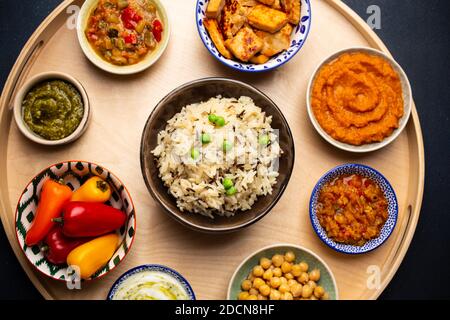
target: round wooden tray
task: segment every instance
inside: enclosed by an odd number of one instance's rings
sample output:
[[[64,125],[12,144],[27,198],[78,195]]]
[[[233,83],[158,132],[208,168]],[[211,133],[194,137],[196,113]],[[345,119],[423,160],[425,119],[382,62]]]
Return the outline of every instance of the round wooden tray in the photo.
[[[424,152],[420,125],[415,106],[408,127],[395,142],[383,150],[365,155],[355,155],[339,151],[328,144],[316,133],[308,119],[305,102],[307,83],[314,69],[323,58],[340,49],[355,46],[369,46],[388,52],[383,43],[357,15],[338,0],[312,0],[312,30],[305,46],[292,61],[275,71],[263,74],[243,74],[224,67],[213,58],[204,47],[197,33],[194,15],[195,1],[173,0],[164,2],[171,19],[172,36],[168,49],[158,63],[145,72],[132,76],[113,76],[98,69],[85,58],[79,46],[75,30],[68,29],[66,22],[70,15],[69,5],[82,5],[82,0],[66,0],[40,26],[25,46],[9,76],[1,97],[0,106],[0,171],[2,175],[0,191],[1,219],[13,250],[30,279],[46,299],[104,299],[113,282],[125,271],[140,264],[155,263],[167,265],[181,272],[191,283],[199,299],[225,299],[228,281],[241,260],[254,250],[273,243],[284,242],[299,244],[313,250],[329,264],[336,277],[341,299],[373,299],[378,297],[395,274],[410,244],[419,217],[424,185]],[[141,173],[139,159],[139,144],[145,121],[155,105],[165,94],[183,83],[206,76],[223,76],[242,80],[256,86],[270,96],[286,115],[295,139],[297,160],[291,180],[285,194],[270,214],[250,228],[228,235],[208,235],[189,230],[168,217],[152,199],[145,186]],[[29,264],[16,241],[14,225],[14,213],[17,200],[24,186],[39,171],[51,164],[68,159],[79,159],[96,162],[115,172],[129,189],[137,209],[137,231],[135,244],[127,258],[114,270],[101,280],[82,284],[82,290],[68,290],[64,284],[42,276]],[[397,194],[399,203],[399,219],[394,233],[384,245],[373,252],[358,256],[349,256],[336,253],[323,244],[313,231],[308,214],[308,202],[313,187],[322,174],[336,165],[349,162],[368,164],[382,172],[391,182]],[[67,72],[80,80],[88,92],[93,109],[93,119],[85,135],[75,143],[64,147],[48,148],[32,143],[21,135],[12,119],[12,99],[24,80],[37,73],[51,70]],[[373,273],[380,268],[380,286],[373,286]]]

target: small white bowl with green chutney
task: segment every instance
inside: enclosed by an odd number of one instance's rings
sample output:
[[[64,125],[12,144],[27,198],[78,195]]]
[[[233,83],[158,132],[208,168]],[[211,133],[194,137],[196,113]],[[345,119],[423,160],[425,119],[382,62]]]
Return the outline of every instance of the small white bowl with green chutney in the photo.
[[[71,76],[60,72],[47,72],[36,75],[28,80],[26,82],[17,93],[14,102],[14,117],[19,130],[29,139],[37,143],[45,145],[63,145],[74,141],[80,137],[86,130],[91,116],[91,110],[87,94],[80,82]]]

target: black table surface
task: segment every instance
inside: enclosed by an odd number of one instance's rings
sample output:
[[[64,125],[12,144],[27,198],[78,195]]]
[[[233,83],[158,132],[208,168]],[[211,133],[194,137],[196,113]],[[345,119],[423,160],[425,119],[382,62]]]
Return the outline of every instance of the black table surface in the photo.
[[[450,198],[449,194],[450,140],[450,96],[449,92],[450,58],[450,18],[450,6],[447,0],[408,1],[402,0],[343,0],[366,20],[369,16],[366,9],[371,5],[378,5],[381,9],[381,29],[376,31],[408,74],[413,88],[414,97],[420,118],[425,143],[426,165],[425,193],[420,219],[413,241],[403,262],[394,278],[380,298],[385,299],[433,299],[450,298],[450,277],[447,269],[450,265]],[[0,85],[2,89],[18,54],[29,37],[47,15],[59,4],[62,0],[0,0]],[[0,299],[43,299],[29,280],[17,260],[2,229],[0,235]]]

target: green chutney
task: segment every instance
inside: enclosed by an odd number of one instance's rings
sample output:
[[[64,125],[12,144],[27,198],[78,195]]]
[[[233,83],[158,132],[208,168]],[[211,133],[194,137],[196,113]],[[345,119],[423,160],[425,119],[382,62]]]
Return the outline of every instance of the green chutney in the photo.
[[[73,133],[80,124],[84,114],[84,107],[82,97],[79,91],[71,84],[61,80],[50,80],[38,84],[29,91],[22,103],[23,118],[28,128],[36,134],[47,140],[59,140],[67,137]]]

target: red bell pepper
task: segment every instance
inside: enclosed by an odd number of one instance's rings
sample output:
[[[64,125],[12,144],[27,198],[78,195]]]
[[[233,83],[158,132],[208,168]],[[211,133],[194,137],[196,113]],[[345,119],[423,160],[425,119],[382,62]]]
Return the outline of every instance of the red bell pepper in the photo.
[[[55,219],[52,221],[62,223],[62,232],[69,237],[94,237],[109,233],[122,227],[126,220],[126,214],[122,211],[102,203],[84,202],[78,202],[68,202],[63,208],[62,217]]]
[[[137,42],[137,38],[135,34],[132,33],[124,37],[124,39],[125,43],[130,44],[136,44]]]
[[[45,245],[41,246],[41,251],[43,251],[48,261],[52,263],[57,265],[61,265],[66,264],[67,257],[72,250],[81,245],[91,240],[91,238],[67,238],[62,232],[61,226],[57,226],[53,227],[44,240]]]
[[[161,22],[159,20],[155,20],[153,23],[152,28],[152,32],[157,42],[160,42],[162,38],[163,27]]]
[[[142,18],[135,10],[130,7],[126,7],[128,8],[124,9],[121,15],[121,18],[125,27],[125,28],[129,29],[134,30],[137,24]]]

